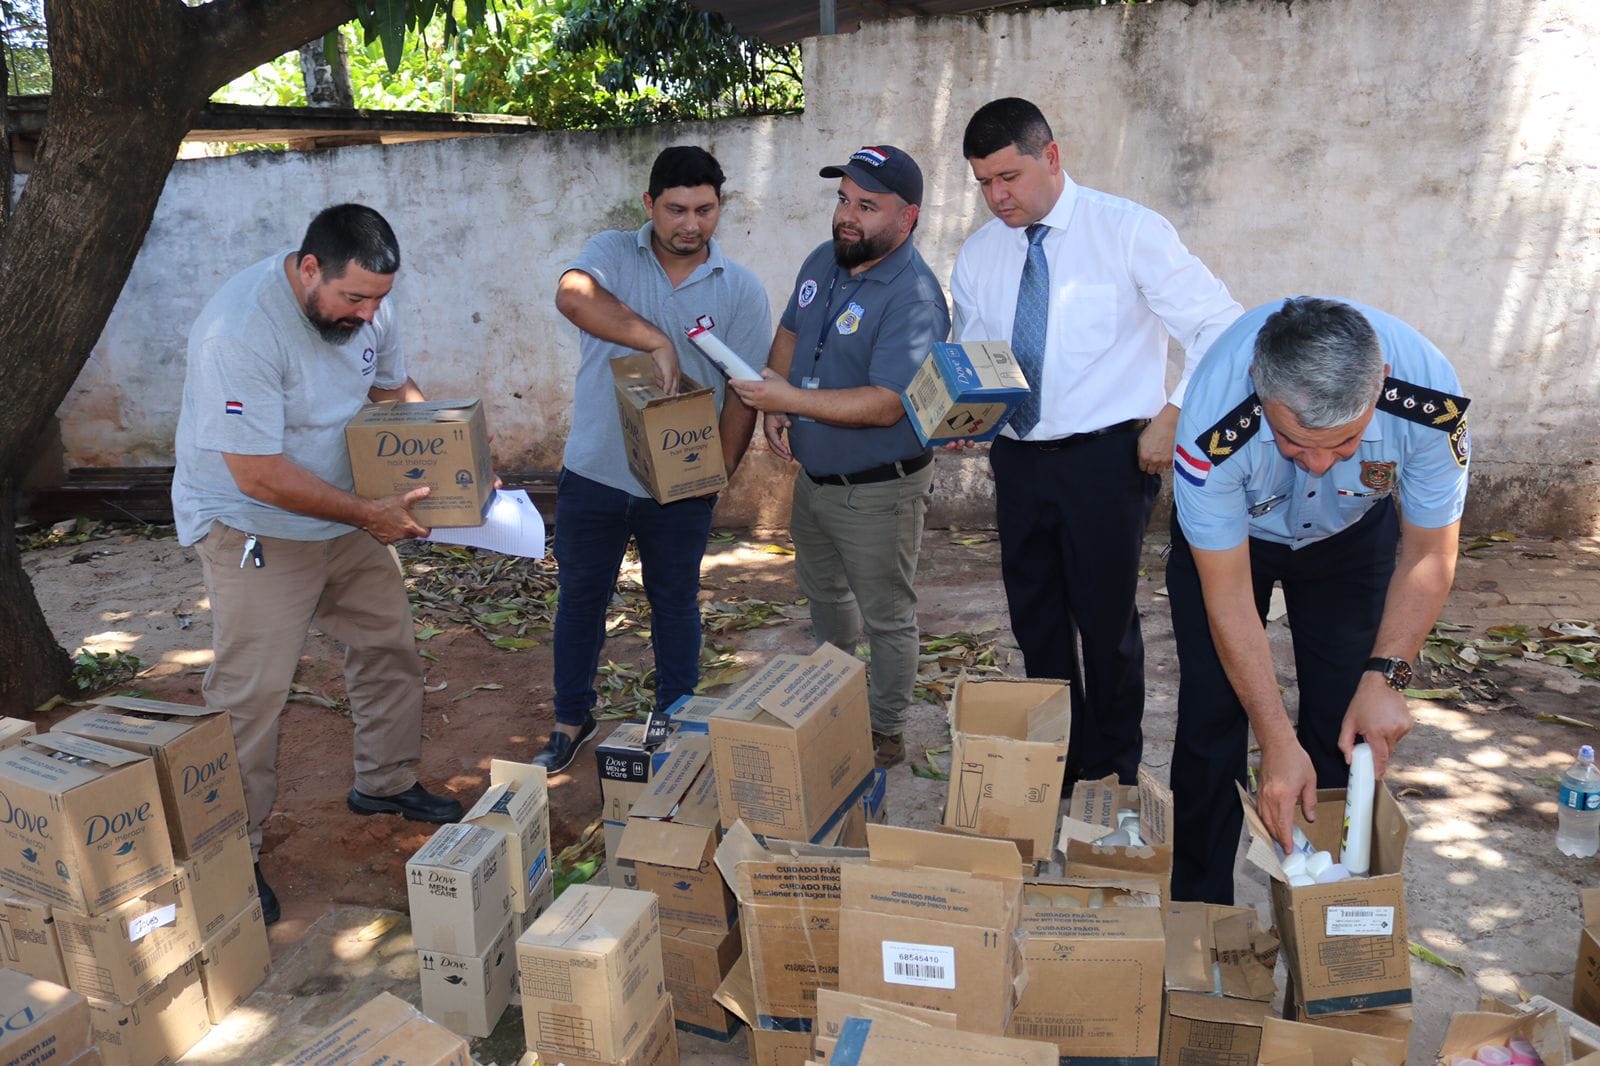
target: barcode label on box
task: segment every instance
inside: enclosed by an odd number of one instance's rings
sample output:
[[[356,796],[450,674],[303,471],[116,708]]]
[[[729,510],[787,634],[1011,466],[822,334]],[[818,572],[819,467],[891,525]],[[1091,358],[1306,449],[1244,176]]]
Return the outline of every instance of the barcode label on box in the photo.
[[[930,988],[955,989],[955,952],[953,947],[888,941],[882,943],[883,961],[883,978],[886,983]]]
[[[131,920],[128,925],[129,943],[136,943],[155,930],[163,926],[175,923],[176,917],[176,905],[170,904]]]
[[[1383,936],[1392,934],[1394,930],[1394,908],[1373,906],[1332,906],[1326,910],[1325,936]]]

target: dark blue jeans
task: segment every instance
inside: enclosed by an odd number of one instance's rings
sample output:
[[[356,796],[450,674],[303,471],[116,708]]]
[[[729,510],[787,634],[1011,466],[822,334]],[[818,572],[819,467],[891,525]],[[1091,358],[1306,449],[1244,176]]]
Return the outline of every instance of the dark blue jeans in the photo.
[[[553,549],[558,565],[559,596],[554,633],[555,710],[558,723],[580,725],[588,719],[597,701],[594,680],[604,642],[607,611],[630,535],[638,547],[644,588],[652,609],[651,636],[656,666],[656,706],[660,710],[693,691],[698,682],[701,623],[698,602],[700,567],[710,530],[715,497],[699,497],[664,505],[615,489],[564,469],[559,476]]]

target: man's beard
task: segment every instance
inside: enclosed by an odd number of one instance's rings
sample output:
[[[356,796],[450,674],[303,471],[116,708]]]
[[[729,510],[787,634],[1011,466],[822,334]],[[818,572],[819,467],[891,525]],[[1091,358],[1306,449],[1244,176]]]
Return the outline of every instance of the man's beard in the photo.
[[[336,319],[328,317],[322,313],[314,292],[307,301],[305,312],[308,320],[317,331],[323,340],[335,346],[341,346],[349,341],[361,328],[365,323],[362,319],[350,317]]]
[[[847,269],[882,258],[893,250],[893,236],[888,233],[881,233],[875,236],[863,235],[860,239],[847,241],[841,239],[839,226],[834,226],[832,231],[833,235],[833,252],[838,265]]]

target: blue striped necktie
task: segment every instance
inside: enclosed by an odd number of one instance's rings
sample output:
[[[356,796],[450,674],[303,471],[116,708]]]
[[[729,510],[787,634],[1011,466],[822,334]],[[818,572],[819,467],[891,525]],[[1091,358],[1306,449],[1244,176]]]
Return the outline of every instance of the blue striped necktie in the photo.
[[[1031,387],[1029,393],[1010,418],[1009,424],[1019,438],[1026,436],[1038,422],[1042,392],[1044,357],[1049,308],[1049,270],[1043,243],[1051,227],[1036,222],[1025,229],[1029,244],[1019,287],[1011,335],[1011,348]]]

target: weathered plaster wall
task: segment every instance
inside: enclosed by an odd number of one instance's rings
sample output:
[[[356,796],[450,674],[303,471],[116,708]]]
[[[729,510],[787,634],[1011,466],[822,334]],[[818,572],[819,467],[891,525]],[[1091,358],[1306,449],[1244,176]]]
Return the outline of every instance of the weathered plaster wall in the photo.
[[[1343,294],[1389,309],[1417,325],[1453,358],[1472,397],[1476,453],[1468,524],[1589,533],[1600,520],[1600,374],[1594,301],[1600,274],[1600,133],[1591,102],[1600,6],[1586,0],[1295,0],[1215,0],[969,19],[904,19],[806,43],[807,111],[802,116],[596,133],[556,133],[186,162],[176,166],[124,295],[61,415],[69,465],[168,462],[181,388],[185,332],[204,300],[234,269],[293,241],[318,207],[350,198],[371,203],[395,222],[407,257],[400,297],[417,377],[432,394],[480,394],[487,402],[503,467],[554,469],[567,426],[577,335],[551,307],[555,278],[592,231],[642,221],[638,200],[653,153],[669,143],[704,143],[730,176],[720,238],[728,252],[757,271],[780,307],[804,252],[826,236],[832,188],[815,171],[868,141],[896,142],[920,159],[929,183],[919,244],[935,270],[946,277],[962,238],[988,217],[959,151],[961,131],[972,110],[995,95],[1028,95],[1051,116],[1070,171],[1079,182],[1129,196],[1163,212],[1246,306],[1298,291]],[[726,522],[782,522],[786,492],[781,465],[761,454],[724,500]],[[941,456],[939,520],[981,523],[989,511],[983,459]]]

